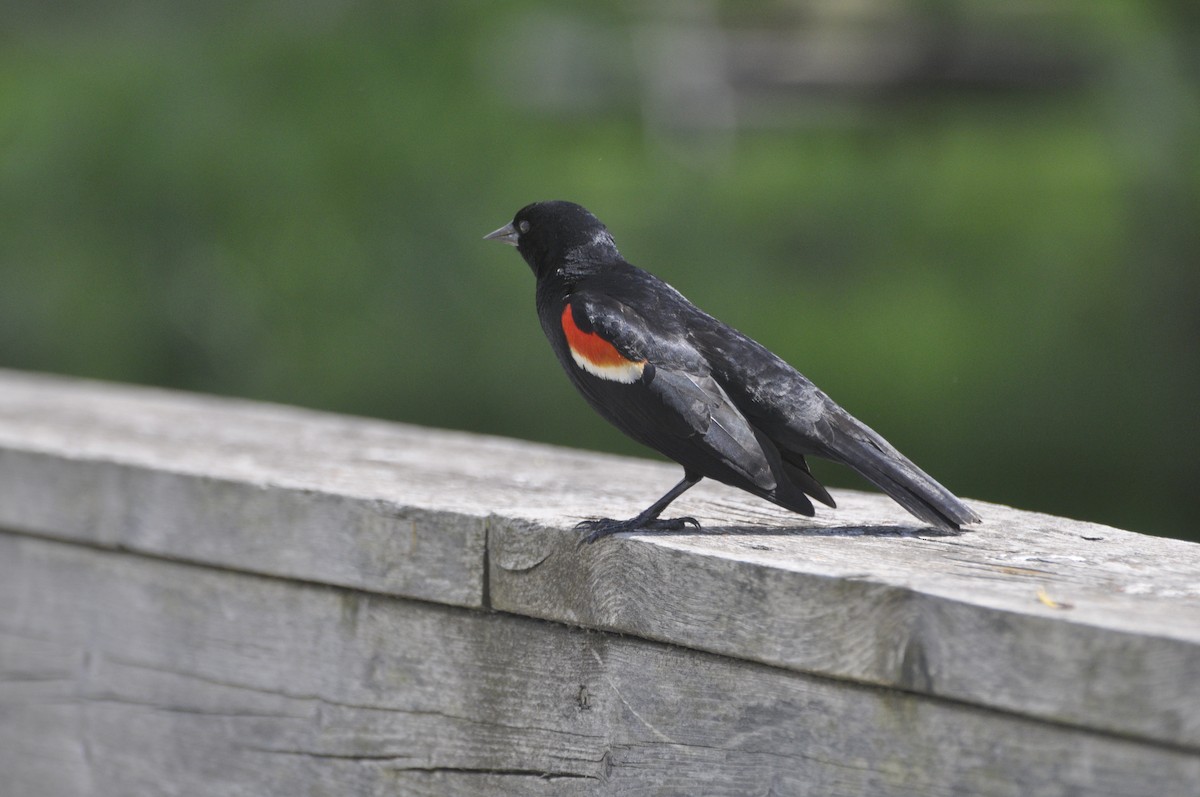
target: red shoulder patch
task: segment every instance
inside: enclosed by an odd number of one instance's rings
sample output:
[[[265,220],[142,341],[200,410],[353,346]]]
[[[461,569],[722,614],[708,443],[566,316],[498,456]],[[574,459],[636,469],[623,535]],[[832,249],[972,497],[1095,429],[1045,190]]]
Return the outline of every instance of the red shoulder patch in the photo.
[[[562,328],[573,359],[579,367],[600,378],[626,383],[631,383],[640,378],[644,367],[644,361],[634,361],[625,357],[610,343],[594,332],[584,332],[575,321],[570,302],[565,305],[561,318]]]

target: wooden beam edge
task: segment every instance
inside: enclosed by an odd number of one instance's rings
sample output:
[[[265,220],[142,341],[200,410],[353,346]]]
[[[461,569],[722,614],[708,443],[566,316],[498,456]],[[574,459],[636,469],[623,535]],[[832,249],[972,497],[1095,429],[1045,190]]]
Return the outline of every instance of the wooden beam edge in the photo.
[[[0,527],[241,570],[473,608],[481,607],[638,636],[818,675],[891,687],[1193,750],[1200,748],[1200,546],[981,503],[984,526],[968,534],[947,537],[922,527],[881,496],[837,491],[840,509],[807,521],[725,488],[702,486],[679,502],[679,511],[704,519],[704,532],[675,535],[627,535],[580,548],[569,526],[587,511],[630,512],[676,474],[666,465],[247,402],[0,371]]]

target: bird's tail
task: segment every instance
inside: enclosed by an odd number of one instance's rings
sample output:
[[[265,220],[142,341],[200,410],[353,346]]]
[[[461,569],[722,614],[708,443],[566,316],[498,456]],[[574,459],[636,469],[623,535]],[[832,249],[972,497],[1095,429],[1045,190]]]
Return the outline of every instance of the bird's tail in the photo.
[[[830,427],[833,434],[832,445],[827,455],[853,468],[891,497],[916,517],[945,530],[958,531],[963,524],[980,522],[980,517],[948,490],[923,471],[891,445],[885,439],[838,407],[832,415]]]

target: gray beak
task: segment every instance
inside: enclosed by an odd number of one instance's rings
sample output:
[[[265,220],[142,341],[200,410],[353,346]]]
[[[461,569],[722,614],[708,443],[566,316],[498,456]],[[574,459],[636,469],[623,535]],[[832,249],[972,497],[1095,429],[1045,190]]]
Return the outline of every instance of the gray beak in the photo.
[[[498,229],[484,236],[484,240],[496,240],[510,245],[516,247],[518,243],[519,234],[510,221],[509,223]]]

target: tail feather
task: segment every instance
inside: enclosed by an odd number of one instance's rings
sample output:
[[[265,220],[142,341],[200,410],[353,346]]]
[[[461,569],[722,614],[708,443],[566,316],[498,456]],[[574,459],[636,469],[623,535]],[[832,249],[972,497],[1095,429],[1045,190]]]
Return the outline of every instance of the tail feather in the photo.
[[[962,525],[979,522],[981,518],[948,490],[923,471],[875,432],[842,410],[832,419],[831,428],[834,432],[828,456],[853,468],[895,500],[913,515],[940,528],[951,531],[959,531]]]
[[[783,470],[791,482],[809,496],[830,508],[836,508],[836,503],[826,489],[812,474],[803,455],[792,452],[781,451]]]

